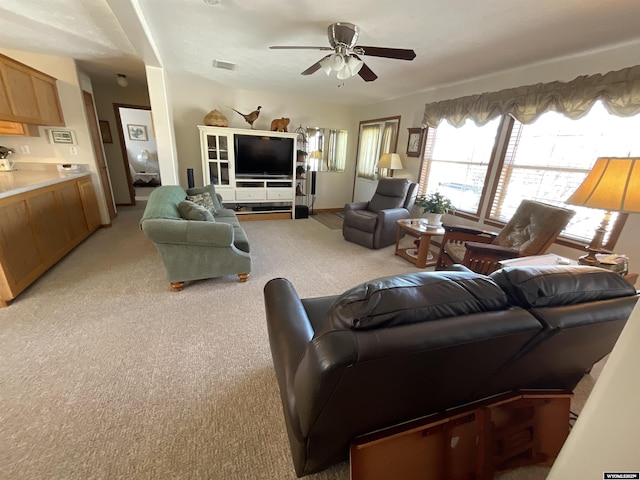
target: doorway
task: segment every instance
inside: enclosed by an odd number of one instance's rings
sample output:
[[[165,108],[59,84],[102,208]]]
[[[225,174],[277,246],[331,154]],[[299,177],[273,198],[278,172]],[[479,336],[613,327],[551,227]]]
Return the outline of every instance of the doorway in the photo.
[[[135,205],[137,201],[143,201],[147,199],[154,188],[161,185],[161,181],[157,153],[157,146],[152,114],[150,107],[145,106],[122,104],[114,104],[115,116],[119,134],[124,170],[126,174],[131,205]]]
[[[110,219],[113,220],[117,214],[115,209],[113,195],[111,187],[111,183],[103,150],[100,132],[96,118],[96,110],[92,94],[83,90],[83,101],[87,117],[91,137],[92,145],[97,162],[98,172],[102,188],[102,192],[104,196]]]

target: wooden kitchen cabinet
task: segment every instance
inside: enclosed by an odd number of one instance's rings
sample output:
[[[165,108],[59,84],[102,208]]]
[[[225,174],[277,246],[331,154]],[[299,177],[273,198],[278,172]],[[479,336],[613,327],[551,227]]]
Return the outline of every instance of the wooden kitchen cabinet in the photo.
[[[10,58],[0,54],[0,120],[41,125],[64,126],[64,121],[56,84],[56,79]]]
[[[16,122],[0,121],[0,135],[7,135],[32,136],[39,136],[39,132],[37,126],[32,124],[28,124]]]
[[[100,226],[100,216],[96,197],[90,175],[67,180],[0,199],[0,306],[4,307],[20,293]]]

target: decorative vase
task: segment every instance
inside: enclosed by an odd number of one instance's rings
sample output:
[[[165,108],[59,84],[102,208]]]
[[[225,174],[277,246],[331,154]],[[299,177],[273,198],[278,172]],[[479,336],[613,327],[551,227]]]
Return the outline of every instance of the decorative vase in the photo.
[[[429,212],[424,214],[424,218],[426,218],[429,226],[437,227],[442,225],[441,219],[443,214]]]

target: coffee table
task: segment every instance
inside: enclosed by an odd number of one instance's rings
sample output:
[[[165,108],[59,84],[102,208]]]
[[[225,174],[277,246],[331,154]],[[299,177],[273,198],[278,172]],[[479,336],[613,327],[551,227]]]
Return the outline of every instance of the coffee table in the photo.
[[[418,268],[436,265],[436,259],[429,251],[431,236],[444,235],[445,231],[441,226],[429,226],[424,219],[401,219],[396,222],[398,226],[396,243],[395,254],[415,264]],[[412,247],[410,248],[400,247],[400,242],[403,233],[419,239],[419,244],[418,248]]]

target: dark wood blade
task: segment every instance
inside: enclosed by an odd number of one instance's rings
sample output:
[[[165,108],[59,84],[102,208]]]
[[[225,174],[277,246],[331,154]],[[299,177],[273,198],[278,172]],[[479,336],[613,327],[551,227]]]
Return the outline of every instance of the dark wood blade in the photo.
[[[302,49],[321,50],[325,51],[328,50],[333,50],[333,48],[329,47],[325,47],[305,46],[271,46],[268,48],[273,49],[282,49],[280,50],[289,49]]]
[[[315,63],[305,70],[306,71],[301,72],[301,75],[310,75],[314,73],[320,69],[321,67],[320,62],[326,58],[330,56],[328,55],[322,58],[322,59]]]
[[[415,52],[411,49],[407,49],[387,48],[381,47],[361,46],[359,45],[355,48],[360,48],[364,50],[364,55],[395,59],[406,60],[413,60],[416,56]]]
[[[378,78],[377,76],[365,63],[357,74],[366,82],[374,81]]]

